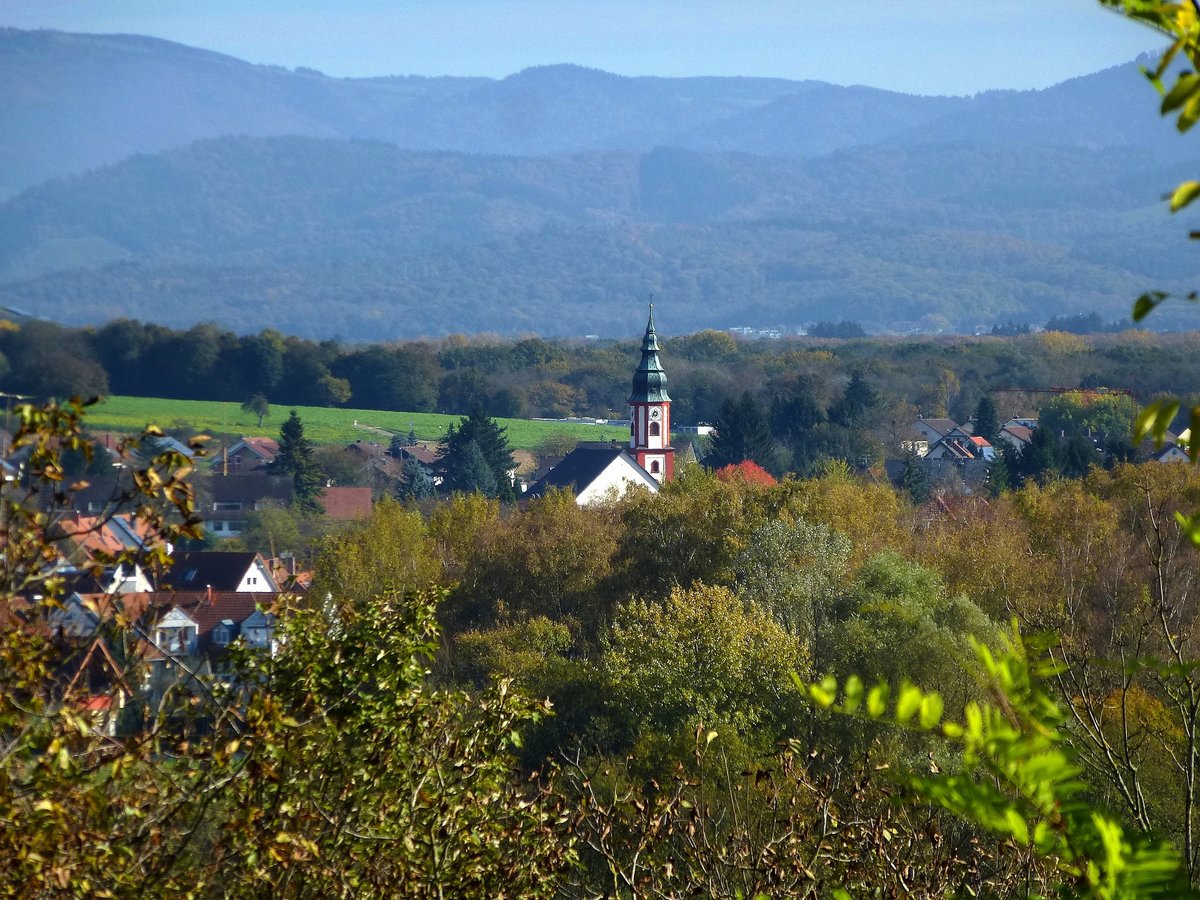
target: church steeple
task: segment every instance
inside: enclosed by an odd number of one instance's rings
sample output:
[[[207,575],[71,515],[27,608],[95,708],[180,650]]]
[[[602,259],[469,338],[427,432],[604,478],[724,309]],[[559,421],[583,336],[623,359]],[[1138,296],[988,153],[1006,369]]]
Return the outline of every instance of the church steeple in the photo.
[[[632,391],[629,400],[631,408],[631,431],[630,448],[638,463],[653,477],[661,483],[672,479],[674,466],[674,450],[670,445],[670,398],[667,392],[667,378],[659,357],[660,350],[653,317],[653,303],[651,303],[648,322],[641,349],[641,359],[634,373]]]
[[[666,390],[667,378],[658,356],[660,350],[653,318],[653,303],[651,303],[648,322],[641,349],[641,360],[634,374],[630,403],[650,403],[669,402],[670,398]]]

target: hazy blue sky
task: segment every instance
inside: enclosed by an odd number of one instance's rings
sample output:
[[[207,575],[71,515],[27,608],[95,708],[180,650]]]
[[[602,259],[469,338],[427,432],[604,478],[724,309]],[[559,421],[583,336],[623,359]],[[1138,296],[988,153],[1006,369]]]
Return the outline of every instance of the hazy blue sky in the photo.
[[[1153,33],[1102,10],[1094,0],[731,0],[124,0],[0,0],[0,25],[73,31],[143,33],[223,52],[254,62],[311,66],[332,75],[439,74],[503,76],[532,65],[569,61],[628,75],[767,75],[873,85],[911,92],[963,94],[996,87],[1036,88],[1128,60],[1160,43]]]

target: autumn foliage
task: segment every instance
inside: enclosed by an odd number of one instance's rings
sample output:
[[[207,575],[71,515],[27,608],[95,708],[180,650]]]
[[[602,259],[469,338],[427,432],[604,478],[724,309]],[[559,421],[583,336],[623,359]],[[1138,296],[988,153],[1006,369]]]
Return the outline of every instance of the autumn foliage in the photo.
[[[728,482],[740,482],[773,486],[779,483],[772,475],[752,460],[745,460],[739,463],[727,465],[716,470],[715,474],[718,479]]]

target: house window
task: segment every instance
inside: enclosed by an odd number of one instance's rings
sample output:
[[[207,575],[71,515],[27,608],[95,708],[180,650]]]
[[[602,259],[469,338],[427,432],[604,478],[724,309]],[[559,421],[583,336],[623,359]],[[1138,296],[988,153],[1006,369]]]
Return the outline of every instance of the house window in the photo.
[[[660,434],[660,426],[658,422],[651,422],[649,428],[649,432],[650,436],[654,437],[658,437]]]
[[[650,465],[650,474],[658,474],[660,471],[660,465],[658,461],[652,461]]]
[[[214,511],[240,511],[242,508],[242,503],[235,501],[215,501],[213,504]]]
[[[175,628],[163,628],[158,630],[157,643],[161,650],[172,655],[179,655],[190,651],[193,647],[195,632],[192,627],[177,627]]]
[[[250,585],[257,585],[258,581],[257,576],[249,576],[246,582]]]

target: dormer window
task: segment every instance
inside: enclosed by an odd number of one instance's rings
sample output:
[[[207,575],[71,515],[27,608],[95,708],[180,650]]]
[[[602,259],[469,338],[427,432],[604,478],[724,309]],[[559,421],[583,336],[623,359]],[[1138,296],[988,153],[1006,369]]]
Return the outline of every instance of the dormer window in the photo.
[[[156,641],[160,649],[164,652],[171,655],[180,655],[188,653],[194,649],[196,633],[194,627],[185,626],[181,627],[167,627],[158,629]]]
[[[226,646],[232,641],[234,634],[234,624],[233,620],[225,619],[213,629],[213,643],[222,647]]]

